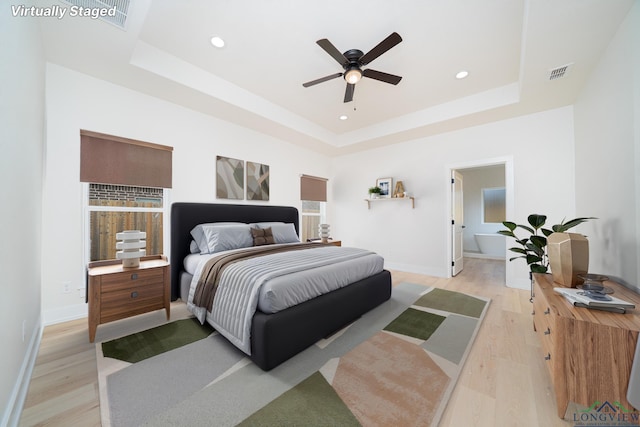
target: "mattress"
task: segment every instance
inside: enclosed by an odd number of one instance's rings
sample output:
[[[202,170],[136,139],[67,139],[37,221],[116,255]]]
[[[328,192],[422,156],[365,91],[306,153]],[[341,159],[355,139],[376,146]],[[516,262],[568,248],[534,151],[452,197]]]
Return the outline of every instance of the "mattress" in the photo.
[[[338,263],[317,267],[311,270],[299,271],[276,277],[265,282],[260,289],[257,309],[267,314],[277,312],[362,279],[376,274],[384,269],[384,259],[377,254],[366,250],[367,254],[358,258],[350,258],[342,260]],[[184,264],[185,270],[190,276],[194,276],[209,259],[221,254],[233,252],[233,250],[212,254],[191,254],[185,257]],[[362,251],[361,249],[347,248],[340,248],[336,249],[327,249],[334,251]],[[188,293],[184,292],[181,297],[187,302]],[[190,277],[191,281],[197,282],[198,277]],[[334,245],[326,248],[336,248]]]

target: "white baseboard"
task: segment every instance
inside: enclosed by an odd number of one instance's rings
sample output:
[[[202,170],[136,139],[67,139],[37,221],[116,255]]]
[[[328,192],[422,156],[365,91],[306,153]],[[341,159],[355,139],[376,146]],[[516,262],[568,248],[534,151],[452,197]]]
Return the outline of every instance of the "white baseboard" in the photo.
[[[47,326],[72,320],[88,317],[88,305],[84,303],[69,306],[46,310],[43,311],[43,326]]]
[[[30,381],[35,364],[42,336],[43,328],[40,317],[35,324],[36,326],[32,332],[24,359],[17,379],[11,394],[7,403],[3,417],[0,421],[0,425],[4,426],[13,427],[17,426],[19,422],[29,386]]]
[[[433,268],[409,264],[398,263],[390,262],[385,262],[385,268],[388,269],[401,271],[406,272],[426,275],[438,277],[447,277],[447,272],[442,269]]]
[[[478,252],[464,252],[463,255],[464,257],[473,258],[487,259],[498,260],[505,260],[505,257],[503,256],[490,255]]]

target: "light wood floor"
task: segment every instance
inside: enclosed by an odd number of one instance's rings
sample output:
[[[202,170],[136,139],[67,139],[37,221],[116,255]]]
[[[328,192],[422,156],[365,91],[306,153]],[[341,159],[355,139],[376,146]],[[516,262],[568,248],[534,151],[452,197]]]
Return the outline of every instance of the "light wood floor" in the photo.
[[[465,259],[465,268],[458,276],[449,279],[392,271],[393,283],[409,282],[448,289],[491,298],[491,304],[440,424],[441,427],[474,426],[568,426],[572,424],[557,417],[554,394],[539,344],[532,328],[531,306],[528,291],[511,289],[504,286],[504,262],[478,259]],[[43,336],[21,419],[20,426],[100,426],[100,416],[95,346],[88,341],[87,320],[83,319],[46,327]],[[138,318],[130,318],[119,322],[136,322]]]

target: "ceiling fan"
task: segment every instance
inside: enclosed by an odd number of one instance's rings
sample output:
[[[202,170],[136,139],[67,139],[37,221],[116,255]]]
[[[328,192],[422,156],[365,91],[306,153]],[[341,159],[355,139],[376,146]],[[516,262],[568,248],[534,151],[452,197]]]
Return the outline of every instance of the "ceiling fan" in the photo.
[[[343,76],[347,84],[344,100],[345,103],[352,101],[356,83],[363,77],[371,78],[376,80],[395,85],[399,83],[402,77],[371,69],[362,70],[362,67],[370,63],[381,55],[401,42],[402,38],[398,33],[394,32],[364,55],[361,50],[355,49],[351,49],[341,54],[334,45],[327,39],[318,40],[316,43],[338,62],[342,66],[345,71],[337,73],[304,83],[303,87],[309,87],[338,77]]]

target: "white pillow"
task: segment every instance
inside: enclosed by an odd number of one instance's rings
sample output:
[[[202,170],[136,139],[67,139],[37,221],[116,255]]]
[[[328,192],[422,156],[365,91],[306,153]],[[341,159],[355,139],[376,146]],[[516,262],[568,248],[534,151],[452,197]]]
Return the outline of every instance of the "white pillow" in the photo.
[[[200,252],[204,254],[209,253],[209,248],[208,239],[205,233],[205,229],[212,227],[221,228],[219,227],[236,226],[246,226],[247,224],[239,222],[221,222],[219,223],[205,223],[197,225],[192,229],[190,233],[195,241],[197,245]]]
[[[298,236],[292,223],[274,222],[264,222],[262,223],[256,223],[252,225],[262,229],[267,228],[271,228],[272,233],[274,240],[276,244],[281,243],[299,243],[300,241]]]
[[[210,226],[204,228],[204,232],[207,242],[207,253],[215,253],[227,250],[251,247],[253,246],[253,238],[248,224],[233,226],[234,225],[225,226]]]
[[[190,253],[193,254],[200,253],[200,250],[195,240],[192,240],[190,244]]]

